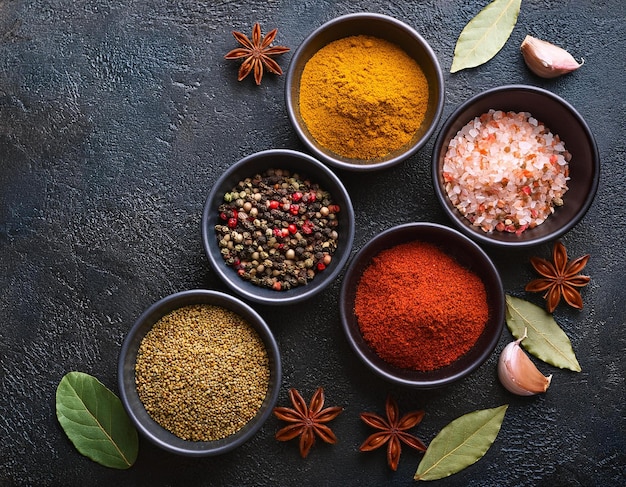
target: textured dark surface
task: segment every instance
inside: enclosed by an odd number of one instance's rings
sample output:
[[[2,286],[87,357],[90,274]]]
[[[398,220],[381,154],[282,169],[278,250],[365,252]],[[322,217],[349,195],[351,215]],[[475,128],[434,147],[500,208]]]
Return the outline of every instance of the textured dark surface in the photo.
[[[428,443],[449,421],[472,410],[510,404],[500,435],[483,460],[439,484],[458,486],[525,485],[623,485],[626,474],[625,314],[625,237],[626,143],[624,138],[626,22],[624,1],[524,1],[517,26],[503,50],[485,66],[451,75],[449,71],[455,42],[464,24],[488,2],[480,1],[220,1],[0,0],[0,485],[410,485],[421,455],[405,448],[397,472],[388,471],[384,452],[358,453],[358,447],[371,431],[358,418],[360,410],[381,411],[389,391],[397,397],[402,410],[424,408],[427,416],[414,432]],[[266,31],[279,26],[277,42],[295,48],[311,30],[337,15],[359,11],[387,13],[412,25],[430,42],[444,69],[446,84],[445,118],[462,101],[483,89],[510,83],[525,83],[545,87],[566,99],[580,111],[596,136],[602,160],[602,178],[596,199],[585,219],[563,238],[572,256],[590,253],[591,284],[583,290],[584,311],[559,307],[554,316],[570,337],[584,371],[575,374],[539,363],[540,370],[555,375],[547,395],[531,398],[513,397],[500,386],[496,376],[496,354],[473,375],[456,385],[430,393],[392,387],[362,368],[340,329],[337,297],[341,280],[307,303],[281,308],[254,306],[275,332],[283,357],[284,379],[279,402],[286,405],[288,387],[295,386],[308,398],[319,384],[325,387],[329,404],[346,407],[333,424],[340,443],[331,446],[317,442],[307,460],[300,459],[295,442],[279,443],[272,437],[281,424],[273,416],[251,442],[220,458],[186,459],[162,452],[142,439],[138,461],[128,472],[107,469],[78,454],[57,423],[54,410],[54,391],[63,374],[75,369],[92,374],[117,393],[117,359],[123,337],[141,311],[165,295],[190,288],[226,289],[209,267],[200,240],[200,217],[208,190],[224,168],[251,152],[276,147],[303,149],[288,122],[283,97],[284,78],[268,75],[260,88],[249,79],[236,83],[237,63],[223,61],[223,55],[235,45],[231,29],[249,31],[257,19]],[[409,221],[447,222],[435,199],[429,173],[432,140],[418,154],[398,167],[372,174],[338,173],[351,193],[357,220],[355,250],[383,229]],[[528,73],[518,49],[526,33],[558,43],[586,62],[578,72],[549,82]],[[540,297],[523,292],[523,285],[535,275],[527,262],[531,255],[549,256],[550,244],[523,251],[489,251],[501,274],[506,291],[541,304]],[[511,339],[505,329],[497,352]],[[279,59],[285,69],[291,53]]]

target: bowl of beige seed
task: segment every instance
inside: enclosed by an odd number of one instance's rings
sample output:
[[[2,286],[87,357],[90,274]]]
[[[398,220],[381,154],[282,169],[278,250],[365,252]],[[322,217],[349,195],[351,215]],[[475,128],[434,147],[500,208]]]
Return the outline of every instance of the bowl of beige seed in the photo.
[[[249,305],[225,293],[207,290],[189,290],[170,295],[153,304],[140,315],[124,340],[119,358],[118,371],[120,398],[128,414],[140,433],[154,444],[172,453],[190,457],[212,456],[228,452],[252,438],[269,416],[276,402],[281,382],[281,362],[277,344],[267,324]]]

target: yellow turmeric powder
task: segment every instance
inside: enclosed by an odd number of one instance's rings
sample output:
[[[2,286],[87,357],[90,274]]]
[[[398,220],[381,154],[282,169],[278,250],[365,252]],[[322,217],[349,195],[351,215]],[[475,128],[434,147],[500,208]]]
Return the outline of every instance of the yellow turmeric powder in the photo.
[[[333,41],[318,51],[306,64],[301,78],[299,106],[301,115],[310,133],[320,145],[342,157],[369,161],[382,158],[409,142],[420,127],[424,119],[428,104],[428,82],[418,63],[399,47],[392,43],[372,36],[358,35]]]

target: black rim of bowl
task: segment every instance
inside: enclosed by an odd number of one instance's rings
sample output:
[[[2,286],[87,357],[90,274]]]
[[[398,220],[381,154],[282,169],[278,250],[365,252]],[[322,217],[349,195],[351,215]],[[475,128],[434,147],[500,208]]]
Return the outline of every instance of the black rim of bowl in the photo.
[[[246,156],[225,171],[212,187],[204,208],[202,220],[202,236],[204,247],[212,268],[229,288],[243,298],[260,304],[279,305],[293,304],[308,299],[320,292],[338,276],[348,260],[353,243],[355,231],[354,224],[354,211],[348,192],[339,178],[325,165],[310,155],[287,149],[271,149]],[[335,202],[341,206],[339,217],[341,225],[339,231],[340,237],[339,246],[333,257],[331,265],[307,284],[284,291],[277,291],[259,286],[246,281],[236,274],[235,270],[226,265],[220,253],[215,233],[214,226],[217,222],[217,208],[223,197],[222,188],[226,186],[234,187],[239,180],[238,172],[253,161],[258,161],[259,170],[272,168],[296,171],[310,178],[331,194]],[[250,174],[240,175],[245,178],[254,175],[255,168],[250,168]],[[318,174],[312,174],[312,170],[308,170],[304,163],[310,165]],[[269,159],[279,161],[273,164],[265,163]],[[339,190],[339,195],[329,185],[333,186]]]
[[[445,226],[433,223],[418,222],[403,224],[387,229],[366,243],[353,258],[344,276],[340,297],[340,310],[342,326],[350,345],[362,362],[383,379],[402,386],[423,389],[433,389],[443,387],[466,377],[483,364],[493,352],[500,338],[504,326],[505,316],[505,296],[502,282],[496,267],[481,247],[460,232]],[[356,288],[363,272],[373,257],[383,250],[410,241],[421,241],[434,243],[449,255],[457,259],[465,257],[469,260],[458,263],[478,274],[485,284],[489,306],[489,318],[487,326],[472,349],[452,364],[432,371],[422,372],[396,368],[382,360],[369,346],[362,337],[354,311],[354,303]],[[450,241],[452,238],[465,246],[463,250],[451,252],[442,242]],[[424,233],[420,236],[414,234],[418,230]],[[381,244],[388,238],[387,244]],[[391,234],[394,238],[388,239]]]
[[[122,345],[118,366],[118,383],[121,401],[133,423],[142,435],[156,445],[167,451],[185,456],[197,457],[223,454],[243,444],[256,434],[270,415],[277,401],[282,379],[282,370],[279,349],[271,331],[260,315],[244,302],[221,292],[208,290],[191,290],[172,294],[154,303],[141,314],[128,333]],[[204,303],[223,307],[238,314],[254,328],[262,340],[267,351],[271,376],[267,394],[257,415],[239,431],[223,439],[209,442],[196,442],[186,441],[167,431],[148,415],[137,393],[135,383],[135,364],[137,351],[143,338],[159,319],[167,313],[183,306]]]
[[[431,172],[436,195],[444,211],[457,229],[475,241],[489,245],[516,248],[538,245],[559,238],[573,228],[585,215],[592,204],[599,185],[600,173],[600,160],[599,151],[591,129],[581,115],[572,105],[562,98],[546,89],[525,85],[506,85],[487,90],[470,98],[460,105],[448,118],[442,127],[435,141],[433,150]],[[587,196],[578,210],[567,222],[554,230],[543,235],[533,236],[533,233],[541,232],[556,215],[551,215],[545,222],[533,229],[528,229],[517,239],[512,233],[500,235],[496,233],[488,234],[470,224],[452,205],[443,189],[439,168],[446,151],[448,141],[456,134],[451,132],[452,128],[459,125],[459,129],[474,117],[470,115],[464,121],[459,118],[476,103],[480,103],[494,94],[507,93],[512,92],[539,96],[543,96],[562,107],[572,118],[584,134],[584,142],[574,141],[588,144],[592,168],[592,176],[588,183]],[[565,204],[571,196],[568,191],[564,196]],[[490,107],[495,109],[510,110],[505,107]],[[534,115],[530,109],[520,109],[516,111],[527,111]],[[567,148],[569,143],[564,139]],[[545,124],[551,129],[550,124]]]
[[[288,115],[300,139],[311,152],[321,160],[335,167],[346,170],[363,172],[379,170],[391,167],[403,161],[412,156],[427,143],[435,130],[443,111],[445,95],[443,72],[434,51],[426,41],[415,29],[403,22],[393,17],[382,14],[361,12],[344,15],[333,19],[323,24],[308,35],[298,48],[291,59],[286,78],[285,97]],[[324,150],[312,142],[305,132],[304,123],[299,120],[299,108],[294,103],[292,94],[297,92],[300,79],[296,79],[296,70],[302,57],[305,63],[318,49],[311,51],[311,45],[318,36],[322,36],[339,23],[352,23],[357,24],[366,21],[380,21],[387,24],[385,29],[380,32],[386,34],[389,41],[392,33],[396,32],[413,37],[423,50],[423,54],[430,62],[434,68],[433,76],[437,79],[437,91],[436,96],[432,97],[432,90],[427,117],[433,116],[430,124],[420,137],[420,141],[409,150],[405,151],[401,149],[391,158],[369,164],[350,163],[349,159]],[[369,33],[360,27],[339,36],[333,36],[325,43],[352,35]],[[369,32],[373,35],[378,34]]]

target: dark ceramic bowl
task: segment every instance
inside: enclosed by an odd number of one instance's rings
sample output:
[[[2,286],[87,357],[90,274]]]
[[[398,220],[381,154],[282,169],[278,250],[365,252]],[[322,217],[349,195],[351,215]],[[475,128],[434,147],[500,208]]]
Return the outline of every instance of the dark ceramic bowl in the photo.
[[[443,209],[457,229],[477,242],[502,247],[526,247],[551,241],[563,235],[576,225],[584,216],[592,203],[598,187],[600,175],[600,159],[597,145],[589,127],[578,112],[567,102],[549,91],[536,87],[520,85],[508,85],[488,90],[473,97],[458,107],[448,118],[435,141],[432,160],[432,177],[436,195]],[[563,198],[564,205],[560,207],[542,223],[519,234],[495,231],[487,233],[471,224],[451,203],[445,191],[442,170],[444,158],[447,151],[449,142],[464,125],[474,118],[489,111],[490,109],[520,112],[529,112],[533,117],[542,122],[554,135],[558,134],[572,156],[569,166],[571,179],[568,183],[568,189]]]
[[[355,232],[354,213],[350,197],[340,180],[329,168],[309,155],[290,150],[276,149],[252,154],[242,159],[229,168],[225,172],[215,183],[210,192],[204,209],[202,221],[202,234],[204,246],[212,268],[230,289],[245,299],[259,303],[273,305],[283,305],[297,303],[317,294],[334,281],[344,267],[351,252]],[[214,226],[219,223],[218,207],[223,201],[224,194],[232,190],[239,181],[272,168],[289,170],[308,177],[322,188],[330,193],[335,203],[340,206],[337,231],[339,235],[338,244],[331,263],[323,272],[319,272],[308,284],[294,287],[288,290],[278,291],[256,285],[240,277],[232,267],[227,266],[221,254]]]
[[[444,96],[444,82],[441,68],[435,54],[423,37],[405,23],[385,15],[370,13],[355,13],[336,18],[324,24],[312,32],[303,42],[294,54],[289,66],[286,77],[286,103],[289,117],[299,137],[313,155],[322,161],[338,168],[354,171],[371,171],[387,168],[397,164],[413,155],[423,146],[433,133],[443,110]],[[345,158],[321,146],[311,135],[301,117],[299,105],[299,95],[301,77],[305,65],[314,54],[329,43],[339,39],[356,35],[369,35],[387,40],[397,45],[415,59],[422,69],[429,83],[429,100],[425,119],[411,141],[403,147],[383,158],[367,161]]]
[[[270,415],[276,403],[281,383],[281,362],[277,344],[269,328],[262,318],[250,306],[235,298],[219,292],[204,290],[192,290],[171,295],[150,306],[136,321],[123,342],[118,365],[118,378],[121,400],[131,419],[141,434],[160,448],[180,455],[194,457],[218,455],[230,451],[252,438]],[[222,307],[232,311],[240,316],[258,333],[264,344],[269,358],[270,380],[266,397],[255,417],[236,433],[221,440],[206,442],[187,441],[179,438],[162,427],[148,415],[138,395],[135,384],[135,366],[137,353],[142,340],[160,318],[172,311],[181,307],[195,304],[208,304]]]
[[[431,389],[442,387],[464,378],[484,363],[492,353],[500,337],[503,328],[505,313],[505,296],[501,280],[496,268],[482,249],[475,243],[457,231],[444,226],[428,223],[410,223],[391,228],[374,237],[357,253],[349,265],[344,277],[340,297],[340,311],[342,325],[351,346],[359,358],[368,368],[381,377],[399,385],[420,389]],[[411,241],[427,242],[435,245],[481,278],[485,286],[489,308],[489,317],[484,330],[475,344],[470,350],[450,365],[426,372],[394,367],[379,357],[370,347],[362,336],[355,312],[355,299],[357,287],[363,273],[374,257],[384,250]]]

